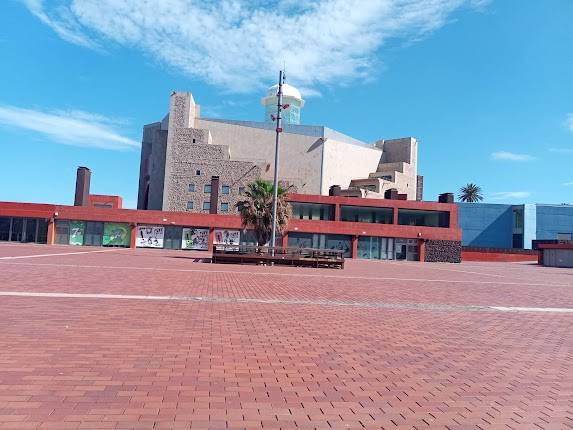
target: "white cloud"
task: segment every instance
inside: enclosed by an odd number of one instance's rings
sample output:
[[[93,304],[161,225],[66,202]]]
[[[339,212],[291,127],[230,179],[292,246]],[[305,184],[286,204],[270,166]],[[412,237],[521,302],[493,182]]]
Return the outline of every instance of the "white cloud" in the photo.
[[[510,191],[506,192],[500,192],[492,193],[490,197],[494,200],[518,199],[526,198],[530,196],[531,194],[530,192],[522,191]]]
[[[491,153],[491,157],[493,160],[516,161],[530,161],[535,159],[535,157],[525,154],[514,153],[506,151],[500,151]]]
[[[565,125],[569,131],[573,132],[573,113],[568,113],[566,116]]]
[[[339,83],[353,79],[370,77],[381,66],[375,52],[391,39],[417,40],[445,25],[453,12],[462,7],[483,8],[487,1],[483,0],[281,0],[146,0],[57,0],[49,2],[42,0],[22,0],[31,12],[69,42],[88,47],[100,46],[112,42],[137,49],[191,77],[200,79],[234,92],[249,92],[275,81],[278,69],[286,65],[288,82],[312,89],[317,85]]]
[[[84,111],[58,111],[48,112],[5,105],[0,105],[0,125],[6,127],[12,127],[36,132],[45,136],[57,143],[86,147],[90,147],[115,150],[125,150],[139,147],[139,143],[127,137],[120,135],[114,128],[120,121]]]
[[[562,154],[573,154],[573,148],[550,148],[549,151],[552,152]]]
[[[565,186],[573,186],[573,181],[569,182],[566,182],[561,185]]]

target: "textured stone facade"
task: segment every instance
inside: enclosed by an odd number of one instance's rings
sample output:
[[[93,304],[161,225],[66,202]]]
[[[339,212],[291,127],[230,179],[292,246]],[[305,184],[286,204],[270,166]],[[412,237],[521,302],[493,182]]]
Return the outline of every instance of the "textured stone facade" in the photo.
[[[427,240],[425,243],[425,257],[424,261],[429,262],[439,262],[460,263],[461,261],[462,246],[461,241],[435,240]]]
[[[233,210],[233,204],[239,199],[238,191],[258,176],[271,181],[274,175],[275,130],[266,123],[199,118],[199,109],[190,93],[172,92],[169,113],[162,121],[145,126],[142,145],[138,200],[138,208],[177,211],[189,210],[203,213],[203,203],[209,200],[208,196],[202,195],[204,186],[210,182],[212,176],[219,176],[221,185],[226,187],[219,190],[219,204],[228,203],[228,211]],[[279,169],[279,180],[294,186],[299,193],[327,195],[332,184],[347,188],[353,178],[367,178],[371,175],[381,175],[384,181],[415,200],[415,185],[411,184],[410,176],[415,175],[417,155],[417,142],[413,139],[402,139],[394,141],[380,141],[375,145],[370,145],[324,127],[286,124],[281,137]],[[189,191],[189,185],[194,185],[194,191]],[[229,186],[229,195],[223,194]]]

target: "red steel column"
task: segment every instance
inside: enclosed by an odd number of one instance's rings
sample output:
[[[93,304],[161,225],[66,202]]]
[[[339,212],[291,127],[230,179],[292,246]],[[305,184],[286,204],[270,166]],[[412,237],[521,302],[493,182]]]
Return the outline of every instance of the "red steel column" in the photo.
[[[419,239],[419,260],[420,262],[424,262],[425,260],[425,240],[423,239]]]
[[[130,244],[130,248],[136,248],[137,228],[137,224],[135,223],[133,223],[130,225],[131,229]]]
[[[50,218],[49,220],[48,218],[47,229],[47,244],[52,246],[55,242],[56,231],[55,228],[55,222],[54,218]]]
[[[282,237],[282,247],[286,248],[287,246],[288,248],[288,232],[285,232],[283,236]]]
[[[213,252],[214,236],[214,228],[212,227],[209,228],[208,243],[208,252]]]
[[[393,223],[394,225],[398,225],[398,209],[399,208],[395,207],[393,209]]]
[[[340,204],[336,203],[335,206],[334,222],[335,221],[340,221]]]
[[[352,236],[352,251],[351,258],[358,258],[358,236]]]

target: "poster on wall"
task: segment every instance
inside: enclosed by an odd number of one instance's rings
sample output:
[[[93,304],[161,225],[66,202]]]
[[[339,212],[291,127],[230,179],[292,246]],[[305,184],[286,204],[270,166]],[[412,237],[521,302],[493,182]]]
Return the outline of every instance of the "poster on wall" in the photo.
[[[182,249],[203,250],[208,250],[208,243],[209,231],[208,229],[188,228],[183,228],[183,232]]]
[[[164,244],[164,238],[165,228],[162,226],[138,226],[137,228],[136,247],[159,248],[163,248]]]
[[[102,244],[104,246],[119,246],[128,247],[130,239],[130,227],[128,224],[110,223],[105,223],[104,228]]]
[[[69,232],[69,245],[78,245],[80,246],[84,244],[85,222],[81,221],[70,221],[69,224],[70,227]]]
[[[214,244],[240,245],[240,230],[215,229],[214,232]]]
[[[238,251],[240,243],[240,230],[214,229],[214,239],[213,243],[217,249],[219,247],[216,245],[237,245],[230,247],[225,247],[226,250]]]

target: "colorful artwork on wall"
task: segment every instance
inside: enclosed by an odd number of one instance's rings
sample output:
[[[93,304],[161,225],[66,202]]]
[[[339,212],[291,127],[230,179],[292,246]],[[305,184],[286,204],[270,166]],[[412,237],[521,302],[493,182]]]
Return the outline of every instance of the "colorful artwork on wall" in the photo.
[[[183,232],[182,249],[203,250],[208,250],[208,243],[209,231],[208,229],[188,228],[183,228]]]
[[[215,229],[214,232],[214,244],[240,245],[240,230]]]
[[[159,248],[163,248],[164,244],[164,239],[165,227],[161,226],[138,226],[137,228],[136,247]]]
[[[113,246],[128,247],[130,243],[130,227],[128,224],[112,223],[105,223],[102,244],[104,246]]]
[[[80,246],[84,244],[85,222],[81,221],[70,221],[69,224],[70,228],[69,229],[69,245],[76,245]]]

